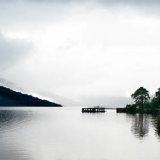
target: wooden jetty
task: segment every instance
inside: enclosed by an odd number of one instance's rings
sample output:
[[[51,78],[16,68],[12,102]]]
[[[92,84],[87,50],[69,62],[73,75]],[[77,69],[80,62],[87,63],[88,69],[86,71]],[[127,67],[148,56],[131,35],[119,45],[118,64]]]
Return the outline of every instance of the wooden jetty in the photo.
[[[85,113],[83,112],[94,113],[101,112],[105,112],[105,108],[103,107],[96,107],[92,108],[82,108],[82,112]]]

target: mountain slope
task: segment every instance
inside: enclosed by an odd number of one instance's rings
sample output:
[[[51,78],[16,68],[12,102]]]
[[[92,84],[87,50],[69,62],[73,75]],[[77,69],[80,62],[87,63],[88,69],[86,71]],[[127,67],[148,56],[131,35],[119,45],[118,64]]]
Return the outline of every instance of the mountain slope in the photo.
[[[40,99],[36,97],[30,96],[32,95],[23,94],[19,92],[14,91],[8,88],[1,86],[0,87],[0,106],[48,106],[59,107],[63,107],[59,104],[58,104],[45,100]]]

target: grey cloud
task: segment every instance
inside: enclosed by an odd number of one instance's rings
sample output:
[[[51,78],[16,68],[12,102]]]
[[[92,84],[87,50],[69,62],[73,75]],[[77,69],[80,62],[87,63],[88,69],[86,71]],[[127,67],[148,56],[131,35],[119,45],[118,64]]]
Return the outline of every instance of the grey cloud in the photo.
[[[27,31],[30,27],[36,27],[41,25],[41,27],[47,23],[50,22],[54,21],[58,21],[76,13],[76,12],[90,10],[97,8],[105,7],[113,12],[113,13],[118,14],[122,12],[128,13],[129,12],[142,13],[147,15],[160,16],[160,0],[0,0],[0,29],[3,30],[9,28],[9,30],[14,29],[27,27]]]
[[[1,34],[0,35],[0,67],[1,71],[3,69],[5,69],[9,67],[14,65],[12,64],[14,64],[22,58],[28,53],[31,48],[31,44],[23,40],[16,39],[12,39],[6,38]]]
[[[112,11],[114,13],[126,12],[130,11],[143,13],[149,15],[159,16],[160,14],[160,0],[0,0],[0,20],[1,18],[0,24],[0,28],[3,29],[7,26],[17,28],[17,24],[18,25],[24,24],[26,27],[26,24],[30,23],[29,26],[32,25],[37,25],[37,23],[41,23],[41,25],[45,24],[45,22],[58,20],[65,17],[65,16],[70,14],[74,14],[72,11],[78,10],[80,8],[86,10],[84,9],[90,10],[92,9],[102,7],[100,6],[106,7]],[[128,6],[132,6],[129,9]],[[127,6],[126,8],[124,7]]]
[[[0,2],[54,2],[59,3],[63,2],[63,3],[67,2],[65,3],[70,2],[96,2],[111,3],[129,3],[138,4],[143,3],[145,4],[150,3],[148,4],[155,3],[160,3],[160,0],[0,0]]]

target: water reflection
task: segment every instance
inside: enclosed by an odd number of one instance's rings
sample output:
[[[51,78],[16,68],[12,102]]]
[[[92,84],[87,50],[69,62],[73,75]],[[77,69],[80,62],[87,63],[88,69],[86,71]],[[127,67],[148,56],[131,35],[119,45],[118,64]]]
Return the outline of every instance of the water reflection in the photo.
[[[30,111],[14,110],[0,110],[0,159],[5,160],[33,160],[30,156],[30,155],[27,151],[23,149],[21,145],[17,144],[16,140],[14,138],[16,137],[14,131],[17,130],[26,124],[24,123],[27,122],[31,119],[32,115]],[[11,134],[9,133],[14,133],[13,135]],[[13,136],[12,138],[11,135]],[[20,134],[19,137],[21,136]]]
[[[127,116],[130,120],[131,118],[132,123],[131,127],[131,131],[137,138],[142,139],[147,136],[149,132],[149,126],[151,121],[151,125],[152,125],[156,135],[160,138],[160,114],[127,114]]]
[[[17,126],[23,122],[28,120],[31,119],[32,115],[32,112],[31,111],[15,110],[0,110],[0,131],[4,131],[4,127],[6,128],[14,124],[14,122],[16,126]]]
[[[139,115],[135,115],[134,120],[134,122],[132,126],[132,130],[134,134],[141,138],[145,137],[148,133],[149,131],[149,122],[148,115],[144,114],[146,115],[142,114],[137,114]]]
[[[136,160],[134,159],[148,160],[152,159],[159,160],[160,157],[158,148],[160,148],[160,144],[155,135],[154,130],[160,138],[160,116],[158,115],[134,114],[136,115],[122,114],[118,114],[114,111],[108,111],[103,114],[82,114],[80,109],[69,108],[52,108],[15,110],[0,110],[0,160],[66,160],[113,160],[117,159],[124,160]]]
[[[132,114],[134,115],[130,114],[127,114],[127,116],[128,116],[132,119],[132,123],[131,130],[133,134],[137,137],[141,139],[147,136],[149,131],[149,115],[145,114]]]
[[[160,114],[155,114],[153,115],[152,116],[152,123],[155,129],[156,134],[159,136],[160,139]]]
[[[32,160],[34,159],[30,156],[29,155],[27,152],[21,149],[9,147],[8,145],[2,144],[0,145],[3,145],[3,148],[0,148],[0,158],[3,160]]]

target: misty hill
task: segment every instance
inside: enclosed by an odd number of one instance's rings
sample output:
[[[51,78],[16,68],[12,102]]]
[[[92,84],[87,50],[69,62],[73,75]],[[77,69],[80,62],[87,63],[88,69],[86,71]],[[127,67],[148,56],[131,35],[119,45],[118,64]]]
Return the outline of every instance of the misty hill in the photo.
[[[6,79],[0,77],[0,86],[1,86],[12,89],[12,90],[17,91],[24,93],[25,93],[25,90],[23,89],[17,84]]]
[[[45,100],[40,99],[36,97],[30,96],[32,95],[23,94],[19,92],[14,91],[8,88],[1,86],[0,87],[0,106],[48,106],[59,107],[63,107],[59,104],[58,104]]]
[[[50,91],[42,89],[36,89],[36,91],[34,87],[34,90],[33,90],[29,88],[25,89],[27,88],[25,86],[21,87],[18,83],[17,85],[16,83],[4,78],[0,77],[0,86],[7,87],[5,88],[10,88],[12,90],[17,91],[23,93],[32,93],[32,91],[36,94],[41,97],[46,97],[50,99],[50,101],[57,102],[58,102],[64,106],[79,106],[83,105],[81,103],[76,101],[69,98],[64,97],[60,95],[58,95]]]

